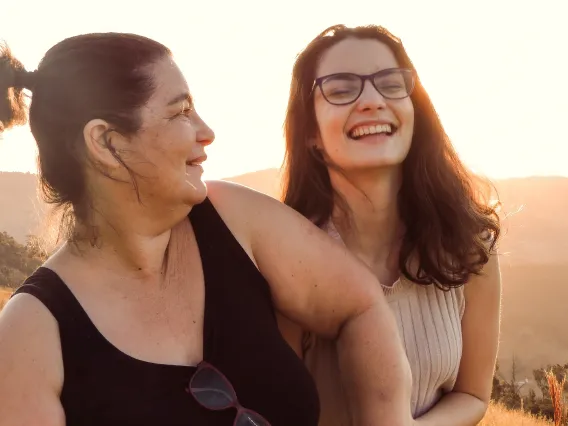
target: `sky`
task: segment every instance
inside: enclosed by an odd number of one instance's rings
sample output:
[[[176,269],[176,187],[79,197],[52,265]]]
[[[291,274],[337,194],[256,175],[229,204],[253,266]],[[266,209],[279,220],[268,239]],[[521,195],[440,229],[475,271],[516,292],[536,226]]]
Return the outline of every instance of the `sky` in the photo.
[[[92,2],[27,0],[23,11],[21,2],[7,1],[2,6],[3,15],[0,36],[29,70],[35,69],[43,54],[56,43],[67,37],[83,33],[112,31],[136,33],[156,39],[169,47],[187,79],[199,113],[216,132],[216,140],[207,150],[209,159],[205,164],[205,179],[216,179],[281,165],[284,151],[282,128],[294,58],[311,39],[328,26],[340,23],[348,25],[380,24],[401,38],[461,158],[476,172],[495,178],[535,175],[568,175],[568,138],[565,126],[568,120],[568,47],[568,0],[513,1],[501,0],[468,2],[455,0],[324,0],[164,1],[144,4],[140,1],[99,0]],[[5,132],[0,144],[0,171],[35,172],[36,147],[28,126]]]

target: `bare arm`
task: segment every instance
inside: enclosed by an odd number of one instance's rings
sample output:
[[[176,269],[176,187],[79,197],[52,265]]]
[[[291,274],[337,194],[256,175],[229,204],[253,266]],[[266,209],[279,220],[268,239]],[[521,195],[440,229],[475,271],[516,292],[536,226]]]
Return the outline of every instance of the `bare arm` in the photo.
[[[387,305],[377,280],[370,271],[344,248],[334,243],[326,234],[296,212],[277,201],[261,194],[232,184],[214,182],[208,185],[210,198],[233,231],[241,235],[243,247],[249,246],[258,267],[269,283],[276,308],[285,317],[308,330],[327,337],[336,339],[343,382],[348,396],[353,424],[360,426],[405,426],[411,424],[410,403],[411,380],[410,371],[393,317]]]
[[[474,277],[465,287],[465,294],[466,308],[462,321],[463,343],[463,353],[457,380],[453,391],[444,396],[432,409],[417,420],[417,426],[475,426],[484,417],[490,399],[494,369],[498,346],[500,319],[501,281],[497,255],[492,255],[484,269],[483,275]]]
[[[24,294],[14,297],[0,313],[0,426],[65,426],[65,417],[59,398],[63,379],[63,370],[60,349],[57,323],[44,306],[32,296]]]

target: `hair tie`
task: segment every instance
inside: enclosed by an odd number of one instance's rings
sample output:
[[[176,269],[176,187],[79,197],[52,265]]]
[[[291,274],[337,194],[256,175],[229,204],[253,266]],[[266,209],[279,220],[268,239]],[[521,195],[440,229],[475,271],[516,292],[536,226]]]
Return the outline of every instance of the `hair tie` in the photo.
[[[36,71],[28,71],[21,69],[23,70],[15,70],[15,74],[14,83],[13,87],[17,89],[24,89],[33,90],[35,85],[36,75]]]

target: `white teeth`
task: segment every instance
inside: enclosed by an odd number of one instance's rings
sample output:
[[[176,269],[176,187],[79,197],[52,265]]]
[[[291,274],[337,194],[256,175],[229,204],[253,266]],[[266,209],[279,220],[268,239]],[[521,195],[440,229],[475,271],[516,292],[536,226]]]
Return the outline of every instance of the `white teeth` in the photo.
[[[381,133],[391,133],[392,129],[391,124],[380,124],[373,126],[361,126],[357,127],[350,132],[350,137],[359,137],[365,135]]]

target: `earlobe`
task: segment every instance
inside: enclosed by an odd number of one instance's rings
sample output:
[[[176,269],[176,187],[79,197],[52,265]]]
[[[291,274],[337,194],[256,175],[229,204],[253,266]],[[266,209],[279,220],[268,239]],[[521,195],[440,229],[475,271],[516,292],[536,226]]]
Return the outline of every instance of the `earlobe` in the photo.
[[[322,150],[321,142],[319,136],[318,137],[314,137],[309,139],[308,144],[311,149],[317,152],[321,152]]]
[[[95,119],[88,122],[83,129],[83,133],[86,151],[89,158],[90,158],[96,163],[108,168],[113,169],[121,166],[116,158],[116,150],[113,145],[111,139],[112,129],[106,121],[99,119]]]

